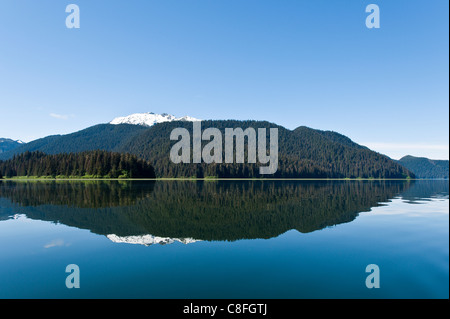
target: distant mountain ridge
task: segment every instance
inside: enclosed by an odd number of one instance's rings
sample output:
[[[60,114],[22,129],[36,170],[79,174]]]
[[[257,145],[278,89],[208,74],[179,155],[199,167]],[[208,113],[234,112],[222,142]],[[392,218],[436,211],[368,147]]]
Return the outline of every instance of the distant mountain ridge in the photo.
[[[121,144],[134,137],[147,128],[143,126],[124,124],[119,125],[99,124],[73,133],[62,135],[53,135],[32,141],[7,152],[0,154],[0,160],[6,160],[12,158],[14,155],[23,153],[27,151],[40,151],[49,154],[54,154],[72,152],[78,152],[94,150],[104,150],[111,151],[115,149]]]
[[[416,178],[430,178],[449,179],[449,160],[434,160],[422,157],[416,157],[408,155],[401,158],[398,162],[416,175]]]
[[[2,153],[15,149],[25,143],[20,140],[14,140],[7,138],[0,138],[0,153]]]

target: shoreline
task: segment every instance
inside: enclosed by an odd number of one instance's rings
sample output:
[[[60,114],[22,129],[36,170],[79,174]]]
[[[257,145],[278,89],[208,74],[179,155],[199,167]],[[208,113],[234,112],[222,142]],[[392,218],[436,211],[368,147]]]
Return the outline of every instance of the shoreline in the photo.
[[[68,178],[32,177],[29,178],[25,177],[15,177],[13,178],[6,178],[0,179],[0,181],[387,181],[391,180],[400,181],[434,180],[449,180],[447,179],[440,179],[426,178],[422,179],[408,178],[214,178],[210,177],[202,178],[191,178],[187,177],[171,178],[81,178],[83,177],[75,178]]]

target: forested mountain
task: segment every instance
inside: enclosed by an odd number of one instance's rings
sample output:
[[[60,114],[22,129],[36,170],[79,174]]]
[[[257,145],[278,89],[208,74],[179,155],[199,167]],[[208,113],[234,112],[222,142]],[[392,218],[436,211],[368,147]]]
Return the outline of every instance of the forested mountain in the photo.
[[[449,160],[432,160],[427,158],[421,157],[416,157],[408,155],[401,158],[398,162],[416,175],[416,178],[428,178],[449,179]]]
[[[11,159],[14,155],[23,153],[27,151],[40,151],[48,154],[52,154],[87,151],[92,150],[103,150],[112,151],[122,143],[127,141],[146,129],[142,126],[126,124],[115,125],[105,124],[100,124],[82,130],[77,132],[65,135],[54,135],[43,138],[24,144],[19,147],[7,152],[0,154],[0,160]]]
[[[353,142],[349,138],[334,132],[317,130],[302,126],[294,130],[289,130],[283,127],[264,121],[237,121],[233,120],[219,121],[201,121],[202,130],[211,127],[217,128],[224,134],[226,128],[245,128],[253,127],[257,132],[257,128],[278,128],[279,146],[278,155],[279,159],[277,172],[273,175],[259,175],[259,164],[247,164],[247,155],[244,164],[175,164],[171,162],[169,156],[171,147],[177,142],[169,140],[172,129],[180,127],[185,128],[192,134],[192,123],[183,121],[161,123],[148,127],[124,124],[118,125],[105,124],[97,125],[75,133],[59,136],[52,136],[25,144],[17,149],[0,155],[0,159],[10,158],[15,154],[38,150],[48,154],[78,152],[97,149],[122,153],[129,153],[148,161],[155,169],[156,177],[202,177],[213,176],[225,178],[230,177],[242,178],[247,177],[308,178],[398,178],[415,177],[412,173],[396,162],[385,156]]]
[[[202,121],[202,129],[213,127],[217,128],[223,133],[226,128],[235,128],[239,127],[244,130],[249,127],[258,128],[278,128],[279,146],[279,160],[278,171],[273,175],[266,175],[262,177],[295,178],[399,178],[411,177],[415,176],[406,169],[386,156],[377,153],[355,143],[342,135],[332,132],[315,130],[307,127],[300,127],[292,131],[272,123],[259,121]],[[157,176],[192,176],[203,177],[207,176],[230,177],[261,177],[259,173],[259,164],[173,164],[169,159],[170,148],[175,142],[169,139],[170,133],[174,128],[181,127],[185,128],[192,134],[192,124],[183,122],[172,122],[155,125],[143,132],[134,139],[122,144],[116,151],[126,151],[148,160],[154,165]]]
[[[0,138],[0,154],[14,149],[20,147],[23,143],[23,142],[10,139],[6,138]]]
[[[39,151],[31,152],[27,152],[15,156],[9,160],[0,162],[0,176],[3,175],[7,177],[24,176],[47,177],[80,177],[103,178],[155,178],[154,168],[144,160],[138,159],[135,155],[114,153],[105,151],[89,151],[78,153],[65,153],[53,155],[47,155]]]

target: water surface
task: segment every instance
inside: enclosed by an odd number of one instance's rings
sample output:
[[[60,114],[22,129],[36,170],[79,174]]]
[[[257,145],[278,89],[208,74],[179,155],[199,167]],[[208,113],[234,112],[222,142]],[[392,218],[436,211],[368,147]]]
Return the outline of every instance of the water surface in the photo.
[[[449,298],[449,181],[139,181],[8,182],[2,181],[0,187],[0,298]],[[65,270],[70,263],[80,267],[80,289],[68,289],[64,283],[68,274]],[[368,275],[365,271],[368,264],[377,264],[380,270],[380,288],[367,289],[365,282]]]

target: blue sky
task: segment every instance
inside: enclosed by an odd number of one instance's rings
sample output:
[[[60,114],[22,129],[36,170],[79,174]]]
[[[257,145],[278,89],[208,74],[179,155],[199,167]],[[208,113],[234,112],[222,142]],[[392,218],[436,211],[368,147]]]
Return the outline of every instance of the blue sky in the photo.
[[[66,134],[100,123],[106,123],[116,117],[141,112],[169,113],[178,116],[188,115],[203,119],[245,119],[268,120],[292,129],[302,125],[318,129],[337,131],[364,145],[395,158],[408,154],[448,160],[449,130],[449,31],[448,1],[308,0],[146,0],[118,1],[94,0],[2,0],[0,7],[0,136],[27,141],[53,134]],[[380,7],[380,29],[367,29],[365,7],[372,2]],[[80,29],[66,29],[66,5],[76,3],[80,9]]]

